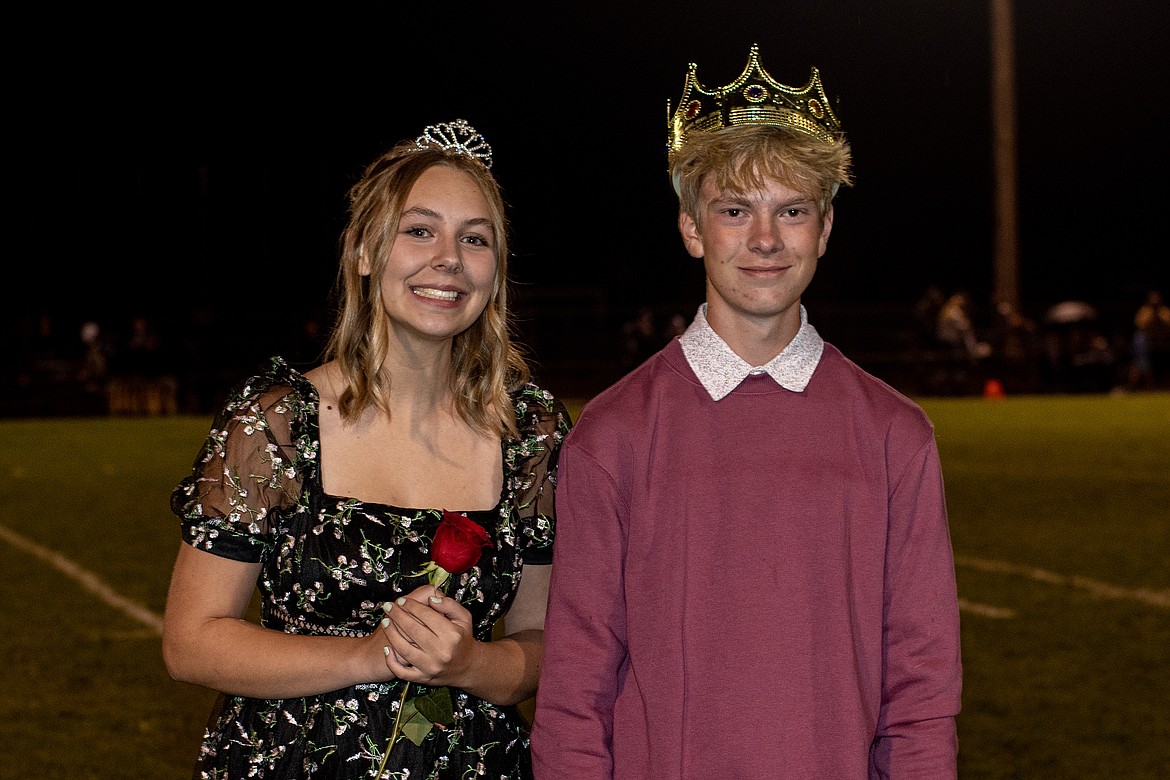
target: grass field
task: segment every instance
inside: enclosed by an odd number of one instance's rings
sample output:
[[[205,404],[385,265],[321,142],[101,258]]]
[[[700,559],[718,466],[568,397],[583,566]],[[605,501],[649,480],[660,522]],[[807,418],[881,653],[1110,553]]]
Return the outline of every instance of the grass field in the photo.
[[[962,778],[1168,778],[1170,768],[1170,393],[1124,396],[1013,397],[999,402],[980,399],[921,399],[935,423],[946,482],[963,613],[964,710],[959,719]],[[178,535],[167,502],[171,488],[187,471],[209,423],[205,418],[0,420],[0,563],[5,577],[0,704],[0,778],[187,778],[213,696],[208,691],[170,681],[160,661],[158,625]]]

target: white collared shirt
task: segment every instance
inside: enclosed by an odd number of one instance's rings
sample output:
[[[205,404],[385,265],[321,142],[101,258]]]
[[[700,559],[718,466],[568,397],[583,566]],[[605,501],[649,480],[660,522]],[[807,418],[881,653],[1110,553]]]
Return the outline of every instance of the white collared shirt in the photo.
[[[690,327],[680,336],[680,343],[688,363],[713,400],[718,401],[734,390],[747,376],[766,373],[787,390],[801,393],[806,387],[822,357],[824,341],[809,323],[804,305],[800,307],[800,330],[780,354],[764,365],[753,367],[734,352],[711,327],[706,318],[706,303],[702,303]]]

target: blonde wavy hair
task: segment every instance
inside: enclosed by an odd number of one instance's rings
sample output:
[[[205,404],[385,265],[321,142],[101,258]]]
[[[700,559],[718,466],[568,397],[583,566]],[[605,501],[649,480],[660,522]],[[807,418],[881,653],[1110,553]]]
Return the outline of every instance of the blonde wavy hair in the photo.
[[[396,237],[405,200],[423,172],[440,164],[466,173],[477,184],[487,203],[495,237],[496,273],[492,293],[484,311],[469,328],[452,339],[451,380],[456,411],[469,425],[490,435],[517,436],[515,413],[509,394],[530,380],[529,367],[510,333],[511,324],[507,303],[507,225],[503,198],[497,181],[484,165],[469,155],[431,145],[420,149],[413,141],[402,141],[374,160],[348,192],[348,223],[341,236],[339,279],[340,306],[324,358],[337,360],[346,386],[339,399],[342,420],[353,423],[371,403],[389,415],[390,378],[382,371],[391,335],[381,297],[383,272]],[[369,262],[369,276],[361,274],[363,254]]]
[[[761,188],[766,178],[776,180],[815,199],[823,217],[840,187],[852,184],[850,145],[842,138],[835,144],[828,144],[809,135],[783,126],[761,125],[740,125],[713,132],[693,132],[688,135],[681,148],[670,155],[669,172],[680,202],[680,210],[688,215],[701,227],[700,191],[707,176],[712,175],[717,189],[740,193]]]

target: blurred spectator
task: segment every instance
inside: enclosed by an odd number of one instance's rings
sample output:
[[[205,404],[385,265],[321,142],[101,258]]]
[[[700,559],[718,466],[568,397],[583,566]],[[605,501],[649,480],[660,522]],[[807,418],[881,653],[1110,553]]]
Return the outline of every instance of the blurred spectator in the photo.
[[[971,313],[971,302],[965,293],[959,292],[950,296],[942,306],[938,315],[936,335],[942,344],[959,351],[971,360],[980,360],[989,356],[991,350],[990,345],[977,339]]]
[[[73,372],[73,364],[70,353],[70,347],[63,339],[53,315],[49,313],[41,313],[36,319],[32,336],[27,345],[26,358],[23,362],[23,370],[29,382],[59,383],[68,379]]]
[[[1028,392],[1037,389],[1039,379],[1038,372],[1038,362],[1040,350],[1036,323],[1018,310],[1012,302],[1002,301],[997,305],[990,339],[995,370],[1008,392]]]
[[[944,293],[937,285],[930,285],[914,305],[914,318],[919,337],[923,346],[937,343],[937,331],[939,320],[939,315],[946,300]]]
[[[1134,323],[1135,329],[1133,346],[1134,356],[1134,367],[1138,372],[1137,381],[1148,387],[1162,388],[1170,386],[1170,307],[1165,304],[1160,291],[1150,291],[1143,304],[1136,313]]]
[[[1127,378],[1127,387],[1131,390],[1149,390],[1154,388],[1154,384],[1148,344],[1148,336],[1143,330],[1134,330],[1131,345],[1131,360]]]
[[[671,317],[664,333],[664,342],[668,342],[684,333],[689,324],[688,320],[683,314],[675,313]]]
[[[1085,301],[1067,300],[1051,306],[1045,313],[1043,335],[1043,379],[1048,389],[1060,392],[1078,392],[1090,389],[1096,380],[1091,377],[1102,372],[1101,366],[1105,361],[1102,345],[1096,338],[1100,333],[1097,310]]]
[[[1108,339],[1095,326],[1082,329],[1074,329],[1070,353],[1071,383],[1068,389],[1074,392],[1101,393],[1114,389],[1116,374],[1116,355]]]
[[[110,352],[109,344],[103,335],[99,323],[91,320],[82,324],[80,331],[80,338],[82,345],[82,352],[78,374],[84,392],[105,395],[109,370]]]
[[[109,412],[114,415],[153,416],[176,414],[178,402],[178,381],[167,361],[160,335],[152,322],[144,316],[136,316],[131,323],[131,332],[122,350],[115,355],[109,385]]]
[[[633,318],[623,326],[624,347],[623,370],[629,370],[635,368],[659,350],[663,345],[656,329],[653,311],[648,307],[641,307]]]

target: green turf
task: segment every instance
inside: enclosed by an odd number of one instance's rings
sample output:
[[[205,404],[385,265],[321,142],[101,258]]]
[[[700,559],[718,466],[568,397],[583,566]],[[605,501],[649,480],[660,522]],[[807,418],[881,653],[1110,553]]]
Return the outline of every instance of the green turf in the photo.
[[[959,720],[962,778],[1170,778],[1170,572],[1170,394],[1134,394],[1119,396],[1034,396],[992,401],[977,399],[935,399],[922,402],[935,424],[946,485],[961,598],[1015,611],[1013,619],[995,619],[963,614],[964,710]],[[1096,584],[1116,586],[1118,594],[1149,591],[1155,600],[1151,603],[1090,588]],[[970,564],[981,560],[1012,564],[1010,573],[989,571]]]
[[[1116,397],[1011,397],[999,402],[980,399],[926,399],[921,402],[935,423],[947,487],[961,598],[978,608],[990,608],[997,617],[963,612],[964,710],[959,719],[961,778],[1170,778],[1170,483],[1170,394],[1136,394]],[[158,637],[149,627],[115,610],[38,558],[0,537],[0,562],[6,578],[0,682],[0,744],[4,744],[3,778],[187,778],[212,699],[209,692],[169,680],[160,662]],[[0,525],[93,571],[119,594],[161,615],[178,535],[167,497],[188,469],[210,422],[207,418],[0,420]]]

